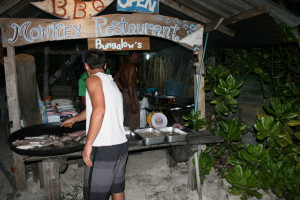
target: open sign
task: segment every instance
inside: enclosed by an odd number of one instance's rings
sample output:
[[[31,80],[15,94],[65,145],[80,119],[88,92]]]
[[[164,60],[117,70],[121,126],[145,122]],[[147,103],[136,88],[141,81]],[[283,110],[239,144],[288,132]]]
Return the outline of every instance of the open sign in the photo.
[[[117,11],[130,12],[145,12],[154,13],[158,13],[158,9],[159,1],[157,0],[118,0],[117,3]]]

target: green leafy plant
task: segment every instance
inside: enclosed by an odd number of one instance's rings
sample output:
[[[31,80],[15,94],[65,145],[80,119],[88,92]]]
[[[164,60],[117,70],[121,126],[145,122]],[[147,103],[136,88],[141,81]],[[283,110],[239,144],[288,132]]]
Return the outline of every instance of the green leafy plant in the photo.
[[[221,65],[215,68],[209,68],[205,82],[207,86],[206,89],[214,91],[211,103],[214,107],[211,123],[214,123],[210,131],[224,139],[223,143],[212,146],[213,150],[210,155],[215,157],[215,166],[228,181],[232,186],[229,190],[232,194],[241,195],[241,199],[247,199],[249,195],[260,199],[262,195],[256,191],[260,189],[268,190],[271,189],[278,197],[288,199],[300,199],[300,128],[300,90],[299,86],[300,74],[300,49],[291,45],[264,48],[242,49],[227,49],[224,55],[223,59],[218,59]],[[238,105],[236,98],[239,94],[243,79],[249,75],[254,76],[262,85],[262,89],[267,91],[267,96],[263,91],[264,99],[269,98],[268,104],[264,105],[265,114],[258,114],[252,130],[231,116],[237,109]],[[256,138],[257,145],[250,144],[246,145],[242,143],[241,136],[245,133],[250,131],[253,132]],[[227,78],[222,77],[218,77],[222,72],[231,73]],[[290,34],[292,30],[287,28],[286,31]],[[238,77],[241,82],[236,80],[234,77]],[[253,124],[248,124],[249,127]]]
[[[228,69],[233,76],[237,77],[241,77],[241,79],[243,79],[259,65],[259,60],[257,60],[257,56],[256,51],[249,51],[245,49],[235,48],[237,49],[232,48],[230,49],[225,49],[225,52],[224,59],[222,62],[224,68]]]
[[[254,127],[257,131],[257,138],[261,140],[265,140],[265,144],[269,146],[269,148],[278,148],[274,145],[279,145],[282,149],[294,143],[294,139],[298,138],[298,133],[294,127],[300,125],[300,120],[297,120],[299,113],[298,111],[294,109],[299,107],[293,105],[298,101],[294,99],[290,100],[281,100],[278,98],[272,98],[270,102],[270,106],[266,105],[264,106],[265,110],[271,115],[263,116],[259,115],[257,121],[254,125]]]
[[[243,167],[249,168],[251,171],[255,171],[258,170],[259,167],[263,165],[263,164],[269,156],[269,150],[265,149],[263,145],[261,144],[256,145],[250,144],[244,149],[238,150],[237,153],[237,157],[235,158],[231,157],[227,162],[234,166],[240,165]]]
[[[287,42],[299,42],[299,39],[296,38],[296,35],[295,35],[298,30],[297,31],[297,27],[291,27],[286,24],[282,23],[280,23],[279,26],[284,36],[284,41]]]
[[[223,155],[224,151],[228,149],[234,150],[239,149],[244,147],[244,145],[239,142],[241,140],[241,136],[246,133],[246,128],[247,128],[246,124],[239,122],[239,120],[235,118],[232,119],[227,121],[220,121],[219,124],[219,128],[216,129],[214,133],[218,136],[220,136],[224,139],[224,143],[222,145],[215,154],[216,157]]]
[[[200,177],[200,178],[202,185],[205,179],[205,176],[209,174],[214,164],[214,161],[212,157],[211,158],[208,152],[201,152],[201,154],[199,156],[199,161]]]
[[[206,70],[206,74],[204,74],[205,81],[205,85],[204,90],[210,91],[211,90],[216,87],[217,82],[218,84],[219,79],[222,79],[228,76],[229,75],[229,71],[224,69],[221,65],[218,65],[213,67],[211,66],[207,66]]]
[[[206,126],[207,124],[207,120],[205,118],[201,118],[201,111],[194,112],[196,111],[192,110],[191,111],[188,115],[183,115],[182,118],[187,121],[184,125],[184,126],[189,127],[191,126],[192,128],[192,130],[196,131]]]
[[[293,198],[286,198],[288,199],[295,199],[299,198],[299,190],[300,182],[299,177],[300,175],[298,170],[296,169],[294,161],[289,159],[283,155],[279,157],[269,157],[257,175],[257,176],[261,181],[261,185],[263,189],[269,189],[271,188],[274,193],[279,197],[289,196]]]
[[[238,89],[242,86],[243,82],[241,79],[241,81],[237,81],[232,77],[234,76],[230,75],[225,79],[227,80],[219,79],[219,83],[217,85],[213,90],[216,95],[216,96],[211,102],[211,104],[214,104],[217,115],[220,116],[220,114],[224,114],[222,115],[227,116],[232,112],[235,113],[238,107],[238,104],[236,99],[239,94],[240,94],[240,89]]]
[[[296,86],[294,82],[288,82],[288,84],[287,82],[283,88],[282,87],[282,92],[283,92],[285,96],[290,97],[296,97],[294,98],[299,99],[300,97],[300,88]]]
[[[226,175],[226,179],[232,184],[232,188],[229,191],[233,194],[242,195],[242,199],[247,199],[247,195],[253,196],[258,195],[254,190],[261,188],[265,190],[271,189],[279,197],[288,196],[293,197],[287,199],[294,199],[300,195],[298,191],[300,181],[299,178],[300,173],[295,160],[289,158],[283,155],[276,157],[270,156],[269,150],[265,148],[262,144],[254,145],[250,144],[244,149],[238,150],[236,159],[229,159],[229,163],[235,167],[233,170],[228,170]],[[246,174],[250,172],[253,176],[249,179],[256,178],[255,186],[251,181],[244,180],[250,177]],[[236,169],[236,167],[240,168],[246,173],[244,173]],[[242,182],[244,185],[240,186]],[[235,179],[232,178],[233,175]],[[255,196],[258,198],[260,196]]]
[[[288,145],[290,140],[290,138],[285,137],[280,131],[280,123],[279,121],[275,121],[273,117],[271,116],[266,116],[264,117],[258,117],[258,119],[254,126],[257,131],[257,138],[261,140],[267,139],[268,137],[267,144],[269,147],[273,147],[276,143],[281,146],[284,147]]]
[[[229,172],[226,176],[226,180],[233,185],[230,187],[228,191],[233,194],[236,195],[242,195],[241,199],[243,200],[247,200],[247,195],[255,196],[256,198],[261,199],[263,195],[256,191],[259,187],[259,184],[256,178],[251,172],[249,169],[243,169],[240,165],[236,165],[233,170]]]

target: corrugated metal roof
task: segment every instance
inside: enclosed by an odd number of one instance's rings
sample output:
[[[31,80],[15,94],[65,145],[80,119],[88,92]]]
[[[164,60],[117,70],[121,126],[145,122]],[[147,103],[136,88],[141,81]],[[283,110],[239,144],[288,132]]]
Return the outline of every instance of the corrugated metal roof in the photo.
[[[268,0],[160,0],[160,14],[203,23],[207,28],[217,24],[218,20],[225,18],[217,30],[211,32],[209,38],[209,45],[216,48],[229,47],[247,47],[251,46],[277,44],[282,42],[282,35],[278,25],[278,23],[284,23],[293,27],[299,26],[300,22],[300,17],[293,15],[291,12],[277,4]],[[0,4],[0,17],[17,18],[55,18],[55,17],[31,5],[32,0],[2,0]],[[116,13],[116,2],[113,2],[102,14]],[[268,11],[255,16],[255,8],[265,5]],[[249,18],[244,17],[248,15],[238,16],[242,14],[242,13],[252,11],[254,12],[250,13],[254,15]],[[228,36],[234,33],[234,37]]]
[[[250,11],[261,6],[265,6],[267,8],[267,12],[249,18],[245,18],[242,20],[237,22],[233,21],[227,24],[226,27],[233,31],[235,35],[231,37],[218,31],[212,31],[209,36],[209,46],[217,48],[220,47],[245,47],[278,44],[283,43],[283,36],[278,25],[281,22],[293,27],[299,26],[300,22],[300,17],[296,16],[286,9],[275,3],[267,0],[202,0],[204,1],[196,0],[175,0],[173,1],[191,10],[200,14],[203,19],[198,20],[206,25],[214,21],[224,18],[224,21],[229,18],[236,16],[244,12]]]
[[[205,1],[197,0],[173,0],[176,2],[187,7],[192,10],[196,11],[209,19],[214,20],[218,19],[222,17],[227,18],[257,7],[262,5],[266,5],[269,9],[269,14],[276,20],[282,23],[285,23],[293,27],[300,25],[300,17],[295,16],[291,12],[277,4],[271,1],[265,0],[203,0]]]

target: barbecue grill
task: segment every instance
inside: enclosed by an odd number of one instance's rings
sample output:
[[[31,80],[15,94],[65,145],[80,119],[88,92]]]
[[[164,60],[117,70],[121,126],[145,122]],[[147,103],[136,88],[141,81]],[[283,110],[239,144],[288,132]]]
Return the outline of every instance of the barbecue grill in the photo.
[[[60,123],[54,123],[42,124],[34,125],[19,129],[19,130],[11,134],[8,138],[8,142],[10,146],[11,149],[15,152],[21,155],[44,156],[50,156],[66,154],[75,152],[80,151],[83,149],[84,145],[79,143],[76,145],[68,146],[68,145],[61,147],[56,147],[44,149],[35,148],[33,149],[20,149],[15,147],[12,143],[17,140],[21,140],[25,138],[26,137],[35,137],[45,135],[52,135],[61,136],[66,133],[70,133],[78,131],[85,130],[85,121],[83,122],[79,122],[74,124],[72,128],[62,127],[60,127]]]

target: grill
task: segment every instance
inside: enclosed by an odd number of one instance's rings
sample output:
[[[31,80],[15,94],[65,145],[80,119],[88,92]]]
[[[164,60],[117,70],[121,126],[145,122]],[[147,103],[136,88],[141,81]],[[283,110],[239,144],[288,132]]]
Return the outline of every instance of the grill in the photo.
[[[21,155],[44,156],[50,156],[66,154],[75,152],[83,150],[84,144],[73,145],[71,146],[55,147],[47,149],[19,149],[11,143],[17,140],[21,140],[25,138],[26,137],[35,137],[45,135],[52,135],[61,136],[66,133],[70,133],[78,131],[85,130],[85,122],[78,122],[80,123],[75,123],[72,128],[60,127],[60,123],[39,124],[23,128],[13,133],[9,136],[8,141],[9,144],[11,149],[15,152]]]

